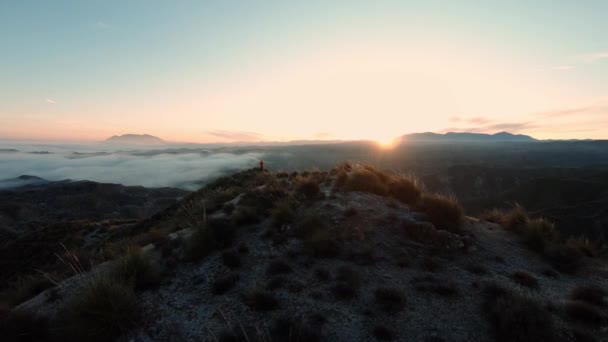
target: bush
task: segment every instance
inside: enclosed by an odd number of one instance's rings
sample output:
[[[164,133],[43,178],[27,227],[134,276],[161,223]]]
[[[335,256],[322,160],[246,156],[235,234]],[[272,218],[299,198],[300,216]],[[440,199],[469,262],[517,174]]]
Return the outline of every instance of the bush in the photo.
[[[556,270],[566,273],[574,273],[581,269],[583,265],[584,257],[578,249],[559,244],[553,244],[545,249],[543,256]]]
[[[232,223],[238,226],[244,225],[255,224],[260,222],[260,218],[256,209],[256,208],[248,206],[240,206],[235,210],[233,211],[232,216]]]
[[[160,283],[161,277],[161,272],[157,265],[153,265],[149,258],[143,255],[143,254],[139,248],[128,249],[125,255],[118,259],[112,270],[110,272],[110,276],[117,281],[133,284],[136,289],[143,289]]]
[[[494,223],[501,224],[503,223],[504,215],[505,215],[501,210],[494,208],[494,209],[487,211],[483,213],[478,217],[482,220],[483,220]]]
[[[377,325],[372,329],[372,333],[375,338],[380,341],[391,341],[395,339],[396,335],[394,331],[384,326],[378,325]]]
[[[502,219],[502,223],[506,229],[512,230],[517,232],[524,228],[527,224],[529,222],[529,218],[526,210],[519,204],[515,204],[515,205],[512,209],[505,213]]]
[[[542,306],[526,297],[522,296],[495,284],[489,284],[485,290],[485,297],[483,308],[486,315],[494,329],[495,340],[499,342],[516,341],[522,342],[553,341],[559,340],[558,331],[555,321],[551,313],[546,310]]]
[[[317,211],[309,210],[300,216],[298,220],[299,221],[295,228],[294,233],[298,238],[307,238],[313,236],[315,232],[323,230],[326,228],[325,222]]]
[[[568,247],[576,249],[580,251],[584,255],[588,257],[595,257],[599,255],[599,249],[597,242],[588,239],[583,237],[579,237],[575,238],[571,237],[566,240],[565,245]]]
[[[225,293],[234,287],[237,283],[239,279],[239,275],[232,272],[215,278],[211,286],[211,292],[217,295]]]
[[[361,283],[359,274],[351,268],[346,266],[338,267],[335,278],[337,282],[333,287],[332,285],[331,291],[337,299],[349,300],[357,296],[359,288]]]
[[[300,318],[288,317],[277,317],[274,321],[271,327],[271,341],[307,342],[316,342],[321,341],[320,329],[316,324],[312,324]]]
[[[571,299],[586,302],[590,304],[602,307],[606,305],[605,299],[608,295],[608,291],[603,288],[596,285],[580,285],[573,289],[570,297]]]
[[[336,257],[340,252],[340,246],[336,242],[329,232],[324,230],[325,231],[316,231],[313,235],[309,237],[304,240],[304,247],[307,252],[314,256],[319,257]]]
[[[564,304],[564,311],[569,318],[577,322],[595,326],[599,326],[604,324],[608,321],[608,317],[599,309],[585,302],[577,301],[569,301]]]
[[[450,280],[437,278],[431,275],[426,276],[412,279],[413,286],[417,291],[434,293],[441,296],[446,297],[453,297],[458,295],[460,291],[456,283]]]
[[[248,291],[244,296],[244,300],[245,304],[251,308],[256,311],[269,311],[274,310],[278,308],[279,304],[277,300],[272,293],[256,288]]]
[[[68,339],[94,341],[104,341],[113,340],[131,329],[139,318],[139,311],[137,305],[137,298],[133,290],[132,285],[119,281],[107,276],[99,275],[92,280],[85,288],[82,293],[74,298],[59,315],[59,323],[61,332],[65,334]]]
[[[350,173],[346,175],[346,178],[339,183],[343,183],[342,188],[346,191],[357,191],[370,193],[382,196],[386,196],[388,193],[388,188],[385,182],[388,180],[388,176],[373,167],[364,165],[355,165]]]
[[[415,204],[419,199],[421,195],[422,191],[419,185],[417,180],[412,177],[400,176],[395,176],[389,181],[388,186],[388,191],[389,195],[406,204]]]
[[[523,286],[536,289],[539,287],[539,283],[538,279],[529,273],[524,271],[517,271],[511,274],[511,279],[515,282]]]
[[[216,249],[216,245],[215,238],[213,235],[213,231],[206,225],[198,226],[193,233],[185,243],[184,246],[184,255],[185,259],[191,261],[200,259],[210,254]]]
[[[461,206],[454,197],[451,197],[438,194],[424,194],[421,198],[419,204],[420,209],[428,215],[431,222],[438,228],[447,230],[453,232],[459,232],[464,219],[464,214]]]
[[[292,272],[293,270],[290,265],[283,261],[279,260],[274,260],[269,263],[269,264],[266,270],[266,275],[271,275],[284,274]]]
[[[278,201],[275,206],[271,211],[271,216],[273,221],[273,225],[278,228],[279,228],[285,225],[293,222],[295,218],[295,210],[294,212],[292,201],[287,199],[283,199],[285,200]]]
[[[319,185],[318,181],[311,177],[304,179],[299,181],[296,187],[296,193],[300,196],[308,200],[312,200],[320,198],[322,195]]]
[[[523,235],[525,244],[531,249],[537,252],[543,252],[549,243],[557,241],[558,235],[553,224],[547,220],[542,218],[530,220],[522,227],[518,228]]]
[[[222,258],[223,264],[232,269],[237,268],[241,266],[241,260],[239,255],[240,254],[235,251],[231,250],[232,251],[227,251],[223,252],[221,256]]]
[[[41,274],[34,274],[22,277],[17,280],[10,290],[9,290],[2,296],[6,298],[10,307],[16,306],[27,300],[32,298],[49,288],[54,286],[53,282]]]
[[[389,313],[395,313],[401,311],[405,305],[405,298],[403,294],[398,289],[385,287],[381,287],[376,289],[374,293],[376,304],[380,307],[382,311]]]
[[[50,341],[49,323],[47,319],[31,312],[19,310],[20,311],[8,312],[4,312],[0,313],[0,335],[3,341],[33,342]]]

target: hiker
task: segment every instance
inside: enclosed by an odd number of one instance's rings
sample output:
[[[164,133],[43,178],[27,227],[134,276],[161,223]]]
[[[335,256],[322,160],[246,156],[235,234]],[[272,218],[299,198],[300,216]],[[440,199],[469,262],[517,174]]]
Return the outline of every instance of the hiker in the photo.
[[[264,164],[263,160],[260,160],[259,164],[260,166],[260,170],[263,171],[264,169]]]

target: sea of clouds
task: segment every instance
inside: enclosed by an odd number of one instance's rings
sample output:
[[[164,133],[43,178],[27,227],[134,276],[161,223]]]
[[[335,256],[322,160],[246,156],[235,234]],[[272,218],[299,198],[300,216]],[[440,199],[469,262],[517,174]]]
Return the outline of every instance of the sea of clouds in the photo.
[[[13,179],[22,175],[36,176],[52,181],[68,179],[75,180],[87,180],[128,185],[139,185],[147,187],[176,187],[192,190],[198,189],[204,183],[226,173],[248,168],[255,167],[263,155],[259,153],[246,153],[242,154],[218,153],[200,148],[166,149],[108,149],[103,146],[85,145],[16,145],[2,144],[0,148],[0,180]]]

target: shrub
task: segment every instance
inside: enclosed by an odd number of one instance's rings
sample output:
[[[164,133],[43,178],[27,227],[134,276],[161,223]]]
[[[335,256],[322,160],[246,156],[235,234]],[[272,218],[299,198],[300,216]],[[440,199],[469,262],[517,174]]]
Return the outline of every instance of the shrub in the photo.
[[[251,308],[256,311],[270,311],[278,308],[279,304],[277,300],[272,293],[263,290],[258,288],[256,288],[246,292],[244,296],[244,300],[245,304]]]
[[[322,230],[326,228],[325,222],[317,211],[309,210],[304,213],[299,217],[298,221],[299,221],[295,228],[294,233],[298,238],[305,238],[310,237],[316,232]]]
[[[403,294],[398,289],[386,287],[382,287],[375,289],[374,293],[376,304],[380,307],[382,311],[389,313],[395,313],[401,311],[405,305],[405,298]]]
[[[559,339],[557,326],[551,313],[535,302],[521,295],[517,294],[498,285],[494,284],[489,284],[485,290],[485,296],[483,308],[486,315],[494,329],[495,340],[499,342],[516,341],[524,342],[551,341],[555,341]]]
[[[523,235],[524,241],[529,248],[535,251],[540,252],[544,251],[548,243],[556,241],[558,237],[557,233],[553,224],[547,220],[542,218],[529,220],[525,226],[519,228]]]
[[[139,318],[139,311],[137,305],[137,299],[131,285],[120,281],[116,281],[111,277],[100,275],[90,281],[81,294],[73,298],[59,315],[59,321],[60,329],[69,339],[93,341],[105,341],[112,340],[125,333],[132,328]]]
[[[583,265],[583,255],[578,249],[560,244],[552,244],[545,249],[543,256],[556,270],[566,273],[574,273],[581,269]]]
[[[588,257],[595,257],[599,255],[599,248],[597,242],[588,239],[583,237],[571,237],[566,240],[565,245],[568,247],[573,248],[579,250],[583,254]]]
[[[388,184],[388,191],[389,195],[406,204],[415,204],[419,199],[421,195],[422,191],[417,180],[412,177],[402,175],[392,177]]]
[[[539,283],[538,279],[529,273],[524,271],[517,271],[511,274],[511,279],[515,282],[523,286],[536,289],[539,287]]]
[[[232,269],[237,268],[241,266],[241,260],[239,255],[236,251],[232,250],[230,251],[224,251],[221,255],[223,263],[228,267]]]
[[[331,278],[331,274],[330,273],[327,269],[321,267],[317,267],[314,272],[317,279],[321,281],[326,281],[330,279]]]
[[[126,254],[117,260],[113,268],[110,272],[110,276],[115,280],[134,285],[136,289],[143,289],[160,283],[161,277],[161,272],[157,265],[155,265],[143,254],[139,248],[132,248],[127,250]]]
[[[17,311],[0,313],[0,335],[3,341],[15,341],[24,342],[29,341],[33,342],[50,341],[49,324],[48,319],[28,311],[19,310]]]
[[[337,269],[335,279],[337,282],[333,287],[332,285],[331,291],[337,299],[349,300],[357,296],[360,285],[360,277],[358,273],[351,268],[346,266],[342,266]]]
[[[438,228],[447,230],[453,232],[459,232],[464,219],[464,214],[461,206],[454,197],[437,194],[423,194],[418,204],[420,209],[428,215],[431,222]]]
[[[312,200],[320,198],[322,195],[319,185],[318,181],[311,177],[300,180],[296,186],[296,193],[304,198],[308,200]]]
[[[232,221],[235,225],[239,226],[244,225],[255,224],[260,222],[260,218],[256,209],[256,208],[248,206],[240,206],[232,213]]]
[[[388,180],[388,176],[373,167],[364,165],[356,165],[350,173],[346,175],[346,178],[339,183],[344,183],[342,186],[343,190],[348,191],[355,191],[366,192],[382,196],[386,196],[388,193],[388,188],[385,182]]]
[[[442,269],[442,264],[437,258],[427,257],[422,260],[422,261],[421,265],[422,269],[428,272],[436,272]]]
[[[237,283],[239,279],[238,273],[229,273],[215,278],[211,286],[211,292],[217,295],[225,293],[234,287]]]
[[[307,252],[314,256],[319,257],[333,257],[337,256],[340,252],[339,246],[331,235],[328,231],[324,230],[325,231],[316,231],[313,235],[309,237],[304,240],[304,247]]]
[[[49,279],[41,274],[33,274],[19,278],[14,284],[11,289],[7,291],[4,295],[6,298],[10,307],[16,306],[27,300],[29,300],[50,287],[54,286],[53,282]]]
[[[585,302],[577,301],[569,301],[564,304],[564,311],[569,318],[575,321],[586,324],[590,325],[599,326],[605,324],[608,320],[606,315],[602,311],[595,307]]]
[[[285,284],[287,280],[282,276],[273,276],[266,284],[265,289],[271,291],[273,291],[282,288]]]
[[[213,252],[216,248],[216,244],[214,235],[212,230],[206,225],[203,225],[196,228],[193,233],[185,243],[184,246],[184,256],[187,260],[191,260],[191,261],[200,259],[208,255]]]
[[[505,213],[502,219],[502,223],[506,229],[512,230],[517,232],[524,228],[527,224],[529,222],[529,218],[526,210],[519,204],[515,204],[513,208]]]
[[[441,296],[448,297],[453,297],[458,295],[460,291],[456,283],[450,280],[446,279],[440,279],[430,275],[426,276],[412,279],[413,286],[417,291],[434,293]]]
[[[486,267],[480,264],[476,264],[472,263],[466,266],[465,269],[471,273],[477,275],[484,275],[488,273],[489,271]]]
[[[378,325],[377,325],[372,329],[372,333],[375,338],[380,341],[391,341],[395,339],[396,335],[394,331],[384,326]]]
[[[500,210],[495,208],[493,209],[485,212],[480,215],[479,218],[486,221],[499,224],[503,223],[504,217],[504,213]]]
[[[586,302],[598,306],[605,306],[606,304],[605,299],[608,295],[608,291],[603,288],[596,285],[580,285],[575,287],[571,293],[571,299]]]
[[[316,325],[306,321],[301,318],[287,317],[283,316],[275,319],[271,327],[271,341],[307,342],[316,342],[321,341],[320,329]]]
[[[271,211],[271,216],[273,221],[273,225],[280,228],[285,225],[293,222],[295,218],[295,210],[294,212],[292,201],[287,199],[283,199],[285,200],[278,201],[275,206]]]
[[[269,264],[266,270],[266,275],[271,275],[284,274],[292,272],[293,270],[291,266],[285,262],[280,260],[274,260],[269,263]]]

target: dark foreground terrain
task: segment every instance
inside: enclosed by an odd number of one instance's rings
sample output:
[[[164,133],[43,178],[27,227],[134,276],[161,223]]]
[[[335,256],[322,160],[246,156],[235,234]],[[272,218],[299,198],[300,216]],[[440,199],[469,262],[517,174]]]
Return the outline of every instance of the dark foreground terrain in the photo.
[[[73,341],[374,341],[605,341],[608,337],[607,266],[602,244],[589,239],[569,237],[559,232],[553,223],[518,206],[486,213],[481,218],[467,217],[457,199],[425,190],[417,179],[363,165],[345,163],[326,172],[264,172],[249,170],[219,179],[159,213],[126,228],[109,239],[104,249],[114,251],[103,259],[96,253],[83,257],[67,252],[59,259],[74,275],[57,281],[39,294],[30,290],[31,300],[10,301],[21,288],[16,288],[2,313],[1,334],[6,340]]]

